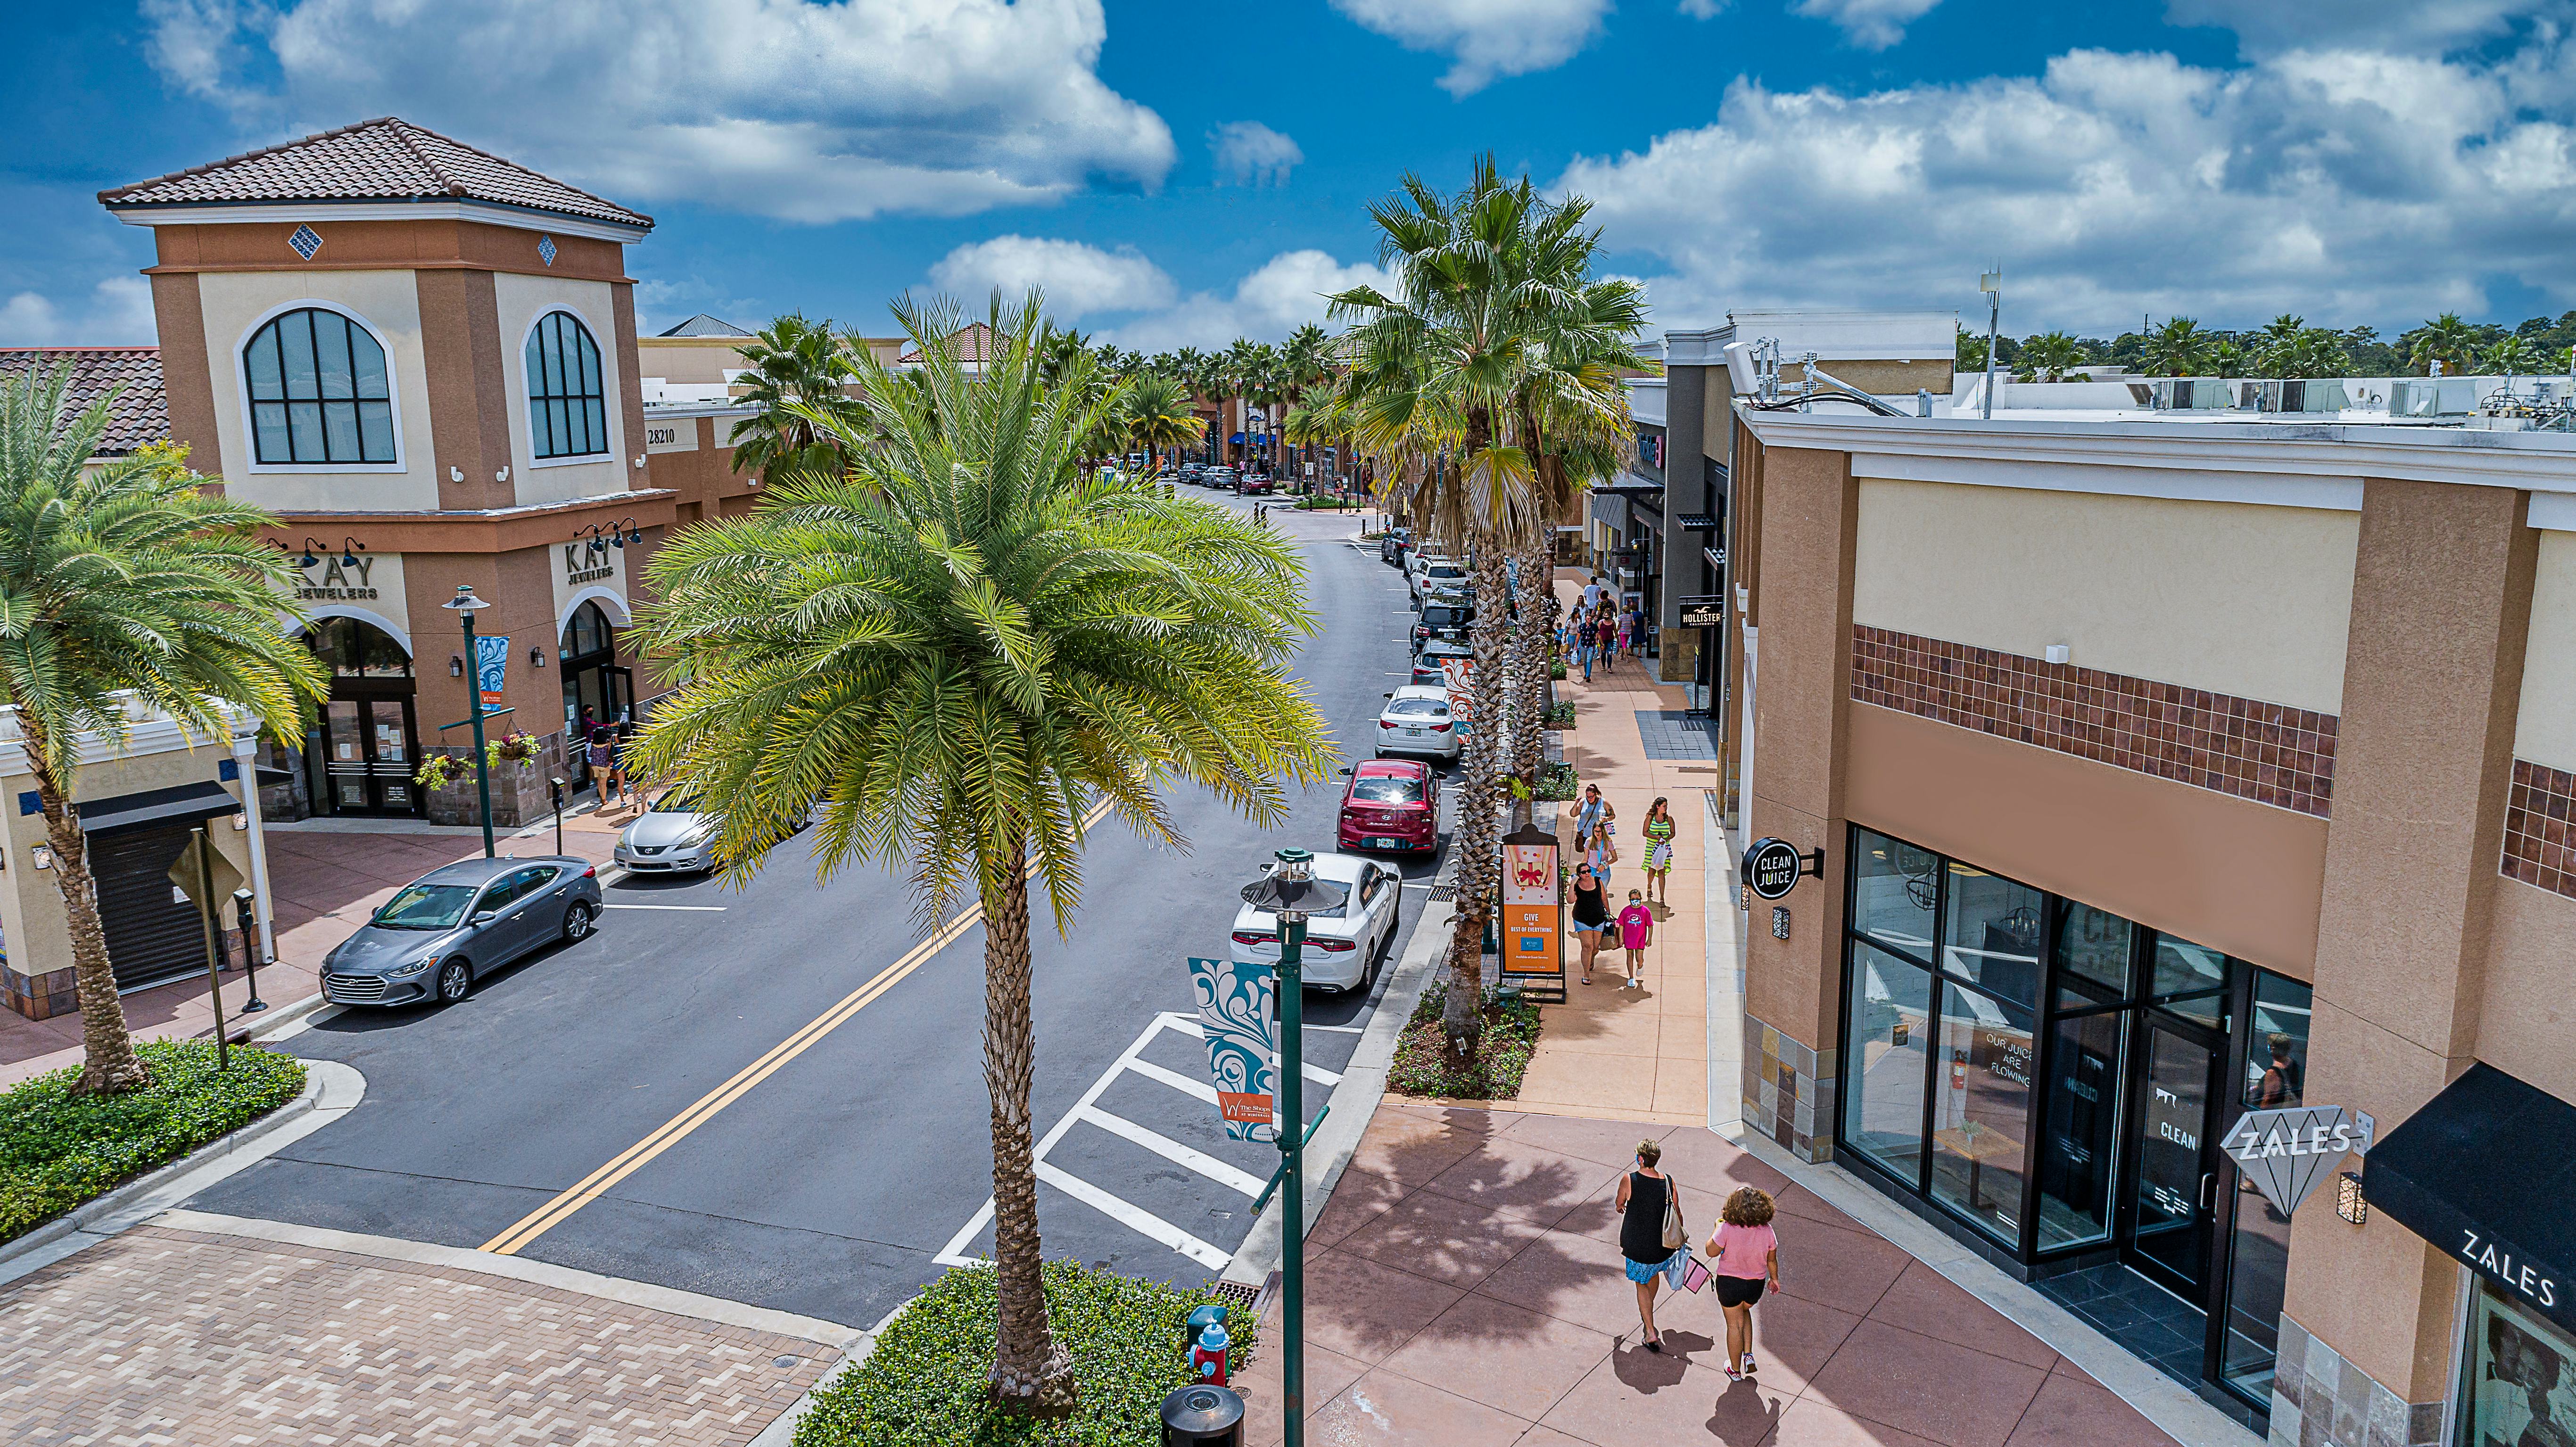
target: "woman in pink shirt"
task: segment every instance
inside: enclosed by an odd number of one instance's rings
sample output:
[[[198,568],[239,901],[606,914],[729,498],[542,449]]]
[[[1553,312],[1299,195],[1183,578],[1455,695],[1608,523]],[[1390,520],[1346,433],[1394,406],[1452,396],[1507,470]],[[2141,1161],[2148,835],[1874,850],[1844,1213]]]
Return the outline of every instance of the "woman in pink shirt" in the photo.
[[[1768,1287],[1778,1289],[1777,1238],[1773,1230],[1774,1202],[1766,1192],[1745,1186],[1730,1194],[1721,1210],[1720,1223],[1708,1241],[1705,1252],[1726,1322],[1729,1379],[1742,1379],[1756,1374],[1751,1309]]]

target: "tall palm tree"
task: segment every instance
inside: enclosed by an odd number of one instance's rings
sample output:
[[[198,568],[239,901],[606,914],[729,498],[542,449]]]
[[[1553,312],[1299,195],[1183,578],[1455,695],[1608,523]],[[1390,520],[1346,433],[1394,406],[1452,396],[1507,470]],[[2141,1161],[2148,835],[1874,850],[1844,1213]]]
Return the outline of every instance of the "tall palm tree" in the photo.
[[[1396,278],[1394,296],[1365,285],[1329,297],[1333,317],[1354,321],[1347,405],[1358,447],[1378,461],[1425,535],[1470,556],[1479,602],[1471,677],[1475,721],[1460,764],[1457,900],[1442,1025],[1452,1066],[1471,1061],[1481,1034],[1479,967],[1482,934],[1495,899],[1506,697],[1525,707],[1531,691],[1508,687],[1507,667],[1530,663],[1529,648],[1508,649],[1512,613],[1505,560],[1521,555],[1523,627],[1535,631],[1543,606],[1544,555],[1531,545],[1550,533],[1572,463],[1610,455],[1633,429],[1619,369],[1647,366],[1628,339],[1643,313],[1633,284],[1588,279],[1599,235],[1583,230],[1586,201],[1545,201],[1526,177],[1507,184],[1486,156],[1454,198],[1409,175],[1400,194],[1371,207],[1381,233],[1380,264]]]
[[[2201,329],[2194,318],[2176,316],[2158,326],[2147,337],[2141,353],[2142,370],[2149,375],[2180,377],[2200,374],[2207,367],[2207,351],[2215,339]]]
[[[178,449],[154,448],[86,469],[111,421],[112,392],[68,419],[64,407],[70,368],[31,371],[0,387],[0,703],[12,709],[55,861],[52,880],[64,903],[82,1016],[83,1064],[75,1089],[109,1094],[147,1085],[149,1073],[134,1051],[117,992],[75,797],[83,737],[122,749],[134,721],[128,704],[164,713],[195,734],[229,738],[230,710],[246,711],[278,738],[297,738],[329,687],[319,664],[276,620],[298,616],[284,554],[261,543],[255,533],[275,520],[253,505],[204,489]]]
[[[1148,372],[1127,385],[1121,393],[1119,413],[1126,440],[1146,453],[1156,466],[1163,453],[1190,445],[1203,434],[1186,386],[1173,377]]]
[[[843,389],[858,375],[851,356],[866,350],[837,336],[830,321],[810,322],[797,312],[778,317],[739,352],[750,367],[740,380],[749,388],[743,400],[762,409],[756,416],[738,422],[732,433],[734,472],[767,477],[771,470],[829,464],[829,446],[820,430],[794,413],[791,404],[801,403],[840,416],[849,411]]]
[[[2544,364],[2542,352],[2522,336],[2509,336],[2487,348],[2477,359],[2478,366],[2486,372],[2508,376],[2525,375],[2539,371]]]
[[[1085,360],[1050,386],[1031,345],[1041,322],[1035,296],[991,316],[999,353],[972,377],[933,342],[956,328],[952,307],[895,307],[921,351],[935,409],[873,361],[863,367],[859,426],[816,410],[815,424],[845,434],[846,473],[800,472],[776,484],[753,515],[692,530],[665,544],[647,568],[661,602],[646,613],[645,634],[680,686],[656,711],[638,749],[648,775],[690,780],[719,822],[713,847],[738,879],[819,804],[818,873],[874,862],[908,870],[925,923],[971,896],[985,918],[985,1068],[991,1103],[998,1309],[995,1399],[1011,1410],[1059,1416],[1075,1403],[1069,1359],[1052,1334],[1042,1288],[1030,1111],[1032,1072],[1030,880],[1043,882],[1060,933],[1080,902],[1086,811],[1099,801],[1149,840],[1182,845],[1163,792],[1174,781],[1205,787],[1263,826],[1286,818],[1288,787],[1325,777],[1335,757],[1314,702],[1285,673],[1290,649],[1313,627],[1297,553],[1280,535],[1190,499],[1084,472],[1077,439],[1098,424]]]
[[[2454,312],[2447,312],[2428,321],[2415,332],[2408,360],[2416,368],[2429,371],[2431,362],[2439,361],[2447,372],[2461,372],[2469,367],[2476,340],[2476,329]]]

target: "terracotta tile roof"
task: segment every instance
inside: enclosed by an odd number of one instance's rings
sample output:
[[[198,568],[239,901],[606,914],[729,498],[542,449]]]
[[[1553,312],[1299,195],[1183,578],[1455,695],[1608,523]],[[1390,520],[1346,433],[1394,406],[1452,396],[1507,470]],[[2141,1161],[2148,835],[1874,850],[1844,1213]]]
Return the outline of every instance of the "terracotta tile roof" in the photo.
[[[471,200],[648,228],[651,218],[399,118],[376,119],[99,193],[98,200],[109,207],[353,201]]]
[[[97,456],[125,456],[147,443],[166,439],[170,434],[161,360],[157,347],[50,347],[0,349],[0,378],[11,382],[33,369],[47,374],[69,362],[72,370],[64,401],[68,412],[77,416],[111,388],[121,389],[112,404],[112,421],[97,447]]]
[[[992,359],[998,349],[997,334],[985,323],[973,323],[951,334],[946,340],[952,355],[962,362],[979,365]],[[899,363],[918,363],[924,359],[919,347],[907,347],[898,358]]]

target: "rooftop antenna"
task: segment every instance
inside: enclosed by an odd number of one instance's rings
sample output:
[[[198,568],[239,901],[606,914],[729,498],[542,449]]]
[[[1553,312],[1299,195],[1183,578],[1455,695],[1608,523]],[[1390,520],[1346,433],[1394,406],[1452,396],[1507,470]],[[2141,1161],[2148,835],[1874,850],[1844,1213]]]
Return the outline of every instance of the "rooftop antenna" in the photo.
[[[1981,408],[1981,420],[1991,420],[1996,374],[2001,277],[2001,265],[1999,259],[1994,270],[1981,275],[1979,289],[1990,298],[1990,319],[1984,385]]]

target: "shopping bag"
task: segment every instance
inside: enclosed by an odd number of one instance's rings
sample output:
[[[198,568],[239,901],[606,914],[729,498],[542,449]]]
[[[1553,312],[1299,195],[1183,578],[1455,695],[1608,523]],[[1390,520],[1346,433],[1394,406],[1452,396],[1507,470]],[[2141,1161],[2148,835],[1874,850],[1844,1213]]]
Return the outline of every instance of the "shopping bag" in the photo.
[[[1686,1290],[1695,1294],[1701,1291],[1711,1278],[1711,1274],[1707,1267],[1694,1254],[1689,1257],[1684,1270],[1683,1285]]]

